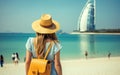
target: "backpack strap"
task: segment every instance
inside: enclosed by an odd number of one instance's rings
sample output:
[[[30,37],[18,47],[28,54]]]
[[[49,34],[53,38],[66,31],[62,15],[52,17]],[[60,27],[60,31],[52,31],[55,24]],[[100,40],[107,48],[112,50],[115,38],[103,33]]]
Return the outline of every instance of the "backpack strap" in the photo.
[[[48,55],[53,44],[53,41],[49,43],[51,44],[49,45],[45,55],[44,59],[46,59]]]

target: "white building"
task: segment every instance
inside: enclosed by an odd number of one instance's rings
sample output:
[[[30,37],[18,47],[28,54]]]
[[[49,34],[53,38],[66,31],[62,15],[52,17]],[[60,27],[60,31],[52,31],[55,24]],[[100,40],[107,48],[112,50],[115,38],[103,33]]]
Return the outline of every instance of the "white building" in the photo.
[[[94,31],[95,29],[95,10],[96,12],[95,7],[95,0],[88,0],[81,13],[80,14],[78,21],[78,24],[77,31],[83,32],[86,31]]]

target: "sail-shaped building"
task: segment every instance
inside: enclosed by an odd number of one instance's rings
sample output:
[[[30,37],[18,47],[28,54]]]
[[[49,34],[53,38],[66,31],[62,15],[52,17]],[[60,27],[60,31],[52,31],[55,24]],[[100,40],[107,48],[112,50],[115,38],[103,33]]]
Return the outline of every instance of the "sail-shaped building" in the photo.
[[[95,7],[95,0],[88,0],[81,13],[80,14],[78,21],[77,31],[81,32],[90,31],[94,31],[95,29],[95,16],[96,18],[95,14],[95,10],[96,12]]]

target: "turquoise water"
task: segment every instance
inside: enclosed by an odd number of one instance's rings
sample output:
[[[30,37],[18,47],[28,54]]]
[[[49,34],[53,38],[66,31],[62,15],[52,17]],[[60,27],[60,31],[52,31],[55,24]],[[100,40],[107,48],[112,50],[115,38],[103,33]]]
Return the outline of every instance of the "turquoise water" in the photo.
[[[63,49],[61,51],[61,59],[65,60],[74,59],[84,58],[84,55],[85,51],[88,51],[89,55],[88,56],[89,58],[102,57],[107,57],[107,55],[110,51],[112,55],[110,56],[120,56],[120,35],[98,35],[94,34],[96,35],[84,34],[75,35],[69,34],[57,34],[58,38],[60,41],[63,47]],[[0,55],[1,53],[4,57],[5,61],[5,63],[10,63],[12,62],[11,58],[11,54],[15,52],[18,52],[20,57],[20,62],[23,62],[24,60],[26,50],[25,48],[25,44],[28,38],[30,37],[34,37],[35,35],[36,34],[28,33],[0,33]]]

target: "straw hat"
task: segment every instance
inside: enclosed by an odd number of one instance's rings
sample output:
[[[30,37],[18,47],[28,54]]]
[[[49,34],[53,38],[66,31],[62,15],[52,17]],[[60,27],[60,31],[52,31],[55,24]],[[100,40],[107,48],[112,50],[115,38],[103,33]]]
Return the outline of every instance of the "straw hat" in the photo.
[[[53,21],[51,15],[47,14],[43,14],[45,15],[42,15],[40,19],[36,21],[33,22],[32,25],[33,30],[36,32],[44,34],[49,34],[54,33],[59,30],[60,26],[59,28],[59,23],[54,20]]]

